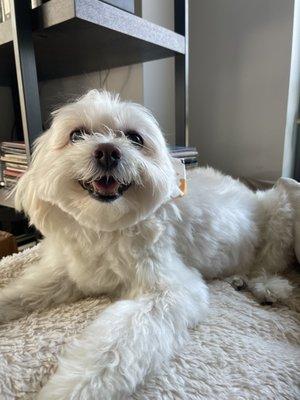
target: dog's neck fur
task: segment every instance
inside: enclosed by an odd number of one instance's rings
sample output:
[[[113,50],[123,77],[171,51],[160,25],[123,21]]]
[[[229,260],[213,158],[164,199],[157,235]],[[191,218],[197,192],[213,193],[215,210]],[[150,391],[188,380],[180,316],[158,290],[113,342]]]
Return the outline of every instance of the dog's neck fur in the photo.
[[[52,224],[47,226],[49,230],[45,235],[44,251],[51,254],[52,259],[54,254],[66,265],[69,276],[86,295],[96,295],[104,293],[111,293],[131,297],[138,293],[132,293],[133,286],[141,291],[150,290],[156,280],[155,265],[161,264],[159,260],[162,256],[166,259],[168,253],[175,253],[170,237],[174,234],[173,226],[169,223],[172,215],[174,220],[174,215],[179,219],[179,212],[177,206],[173,203],[165,203],[153,215],[126,229],[109,232],[101,231],[97,232],[81,225],[71,217],[56,207],[52,206],[49,215]],[[67,223],[62,224],[62,217]],[[59,221],[56,227],[55,221]],[[62,235],[66,239],[62,241]],[[158,260],[156,264],[152,260]]]

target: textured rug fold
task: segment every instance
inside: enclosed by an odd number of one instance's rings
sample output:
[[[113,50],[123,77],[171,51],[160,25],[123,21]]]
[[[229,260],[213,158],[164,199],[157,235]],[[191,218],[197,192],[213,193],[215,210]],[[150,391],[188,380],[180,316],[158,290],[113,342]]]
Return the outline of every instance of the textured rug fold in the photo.
[[[225,282],[215,281],[209,284],[211,295],[211,311],[207,320],[191,331],[190,339],[182,350],[169,364],[163,367],[158,376],[148,379],[131,398],[137,400],[235,400],[239,399],[264,400],[295,400],[300,398],[300,291],[298,285],[292,298],[283,305],[273,306],[260,306],[248,292],[236,292]],[[83,330],[109,303],[108,298],[84,299],[74,304],[64,305],[40,312],[35,312],[19,320],[0,325],[0,400],[20,399],[34,399],[37,392],[55,370],[58,356],[64,344],[71,340]],[[18,276],[27,265],[39,259],[39,246],[0,261],[0,285],[4,286],[12,279]],[[299,283],[299,274],[289,275],[295,284]]]

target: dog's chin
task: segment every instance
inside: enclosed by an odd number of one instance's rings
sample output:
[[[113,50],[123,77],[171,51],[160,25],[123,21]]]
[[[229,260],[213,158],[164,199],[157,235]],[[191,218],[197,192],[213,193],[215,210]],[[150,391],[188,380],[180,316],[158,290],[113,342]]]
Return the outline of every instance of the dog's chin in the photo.
[[[125,185],[119,182],[112,176],[105,176],[97,180],[87,181],[79,181],[79,182],[83,189],[87,191],[92,198],[98,201],[105,202],[112,202],[116,200],[121,197],[126,190],[131,186],[131,183]]]

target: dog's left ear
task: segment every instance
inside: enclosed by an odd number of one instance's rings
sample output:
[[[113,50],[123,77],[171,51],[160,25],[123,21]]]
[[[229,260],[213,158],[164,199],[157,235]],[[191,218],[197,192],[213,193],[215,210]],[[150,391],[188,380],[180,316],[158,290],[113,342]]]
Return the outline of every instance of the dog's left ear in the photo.
[[[32,160],[28,171],[19,179],[17,184],[12,193],[14,200],[16,211],[23,211],[30,219],[31,224],[34,224],[37,228],[41,230],[46,211],[49,206],[47,203],[38,198],[37,191],[37,169],[40,164],[45,149],[46,141],[45,135],[48,133],[46,132],[37,139],[34,145],[34,150]]]

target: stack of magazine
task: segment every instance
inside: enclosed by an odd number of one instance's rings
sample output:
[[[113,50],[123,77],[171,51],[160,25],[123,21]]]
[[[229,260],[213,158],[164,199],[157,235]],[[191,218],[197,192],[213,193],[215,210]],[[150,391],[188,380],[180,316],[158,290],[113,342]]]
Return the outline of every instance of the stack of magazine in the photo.
[[[25,142],[2,142],[0,146],[1,158],[0,156],[1,164],[1,186],[10,188],[14,186],[19,178],[24,174],[28,167],[28,162],[26,153]]]
[[[182,159],[186,167],[186,168],[190,168],[197,167],[198,165],[198,152],[196,148],[194,147],[188,147],[174,146],[169,148],[171,156],[173,157]]]

